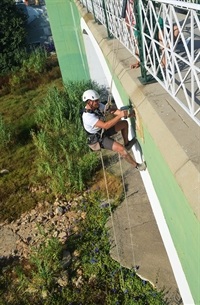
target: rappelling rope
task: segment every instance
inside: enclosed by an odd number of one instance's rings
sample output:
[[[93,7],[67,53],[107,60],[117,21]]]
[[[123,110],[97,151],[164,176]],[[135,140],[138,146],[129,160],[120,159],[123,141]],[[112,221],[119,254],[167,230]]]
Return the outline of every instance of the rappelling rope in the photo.
[[[120,256],[118,243],[117,241],[115,228],[113,215],[111,206],[107,180],[104,162],[102,152],[100,149],[100,153],[103,171],[107,196],[109,207],[111,220],[113,231],[114,239],[116,247],[117,254],[120,265],[121,267],[121,258]],[[105,112],[111,104],[113,82],[113,78],[116,67],[116,61],[119,48],[119,41],[117,38],[117,44],[116,53],[115,50],[115,41],[113,41],[112,49],[113,55],[112,63],[111,80],[110,86],[108,94],[108,99],[107,103],[105,107]],[[133,245],[133,237],[132,239],[130,220],[128,209],[128,204],[126,192],[125,185],[124,177],[122,167],[120,155],[118,153],[119,157],[119,158],[121,173],[123,188],[125,197],[126,207],[129,225],[130,231],[130,235],[132,251],[133,259],[133,267],[136,268],[135,257],[135,255]],[[122,268],[120,268],[121,275],[123,286],[124,284],[124,277],[123,273]]]
[[[100,153],[102,165],[104,177],[106,190],[108,203],[109,204],[109,208],[111,220],[113,231],[114,239],[116,247],[118,259],[118,260],[121,267],[121,259],[120,257],[118,243],[117,241],[115,228],[114,224],[114,220],[111,206],[109,193],[108,188],[108,186],[106,174],[104,162],[102,152],[100,149]],[[123,285],[124,285],[124,277],[123,275],[122,268],[120,267],[121,276]]]
[[[105,109],[111,105],[112,93],[113,81],[113,77],[116,67],[116,61],[119,48],[119,40],[115,38],[113,41],[112,46],[112,52],[113,54],[112,61],[111,78],[109,90],[108,95],[108,99]],[[115,39],[117,42],[116,53],[115,52]]]
[[[131,232],[131,227],[130,216],[129,212],[127,196],[126,192],[125,183],[123,172],[121,158],[119,154],[118,153],[120,166],[122,181],[122,183],[125,196],[126,211],[127,213],[128,222],[130,230],[131,247],[132,251],[133,266],[135,270],[137,269],[136,264],[134,248],[133,240]]]

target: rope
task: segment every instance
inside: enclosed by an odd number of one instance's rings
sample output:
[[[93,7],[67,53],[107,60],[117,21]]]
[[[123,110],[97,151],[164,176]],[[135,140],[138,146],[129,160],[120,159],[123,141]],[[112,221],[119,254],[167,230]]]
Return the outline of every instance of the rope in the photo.
[[[116,60],[119,48],[119,41],[120,40],[116,39],[117,41],[117,45],[115,57],[114,55],[115,51],[114,53],[115,48],[114,47],[115,42],[113,39],[112,50],[113,55],[112,62],[112,66],[111,77],[111,81],[108,94],[108,100],[105,107],[105,112],[106,110],[111,104],[112,90],[113,82],[113,78],[114,72],[116,68]]]
[[[120,169],[121,171],[122,183],[125,196],[126,209],[128,221],[129,226],[130,230],[131,247],[132,248],[133,264],[134,269],[138,268],[136,266],[135,254],[133,244],[133,240],[131,232],[131,228],[130,219],[128,208],[128,202],[126,192],[125,186],[125,182],[123,172],[121,159],[119,154],[118,153],[119,157]]]
[[[121,267],[121,260],[119,252],[118,244],[117,241],[115,228],[114,223],[113,215],[110,202],[110,198],[108,188],[107,178],[106,175],[104,162],[102,152],[101,150],[100,153],[102,165],[104,176],[105,186],[106,188],[107,198],[109,206],[111,220],[114,236],[115,243],[117,252],[118,260],[120,264]],[[121,276],[123,285],[124,287],[124,278],[122,270],[122,268],[120,268]]]
[[[102,152],[100,149],[100,153],[103,171],[105,184],[107,196],[107,198],[109,206],[111,220],[116,248],[117,252],[118,260],[121,267],[121,261],[118,244],[116,236],[116,233],[114,223],[113,215],[110,202],[110,198],[108,188],[107,178],[106,175],[104,162]],[[130,230],[130,235],[132,251],[133,259],[133,267],[136,271],[135,255],[133,245],[133,239],[131,234],[131,230],[130,219],[128,211],[128,203],[126,193],[124,177],[122,167],[121,159],[119,154],[118,153],[119,157],[120,167],[122,180],[123,188],[125,196],[126,208]],[[113,60],[112,65],[111,82],[109,91],[108,100],[105,107],[105,112],[106,108],[110,106],[111,102],[112,93],[113,79],[114,72],[116,68],[116,63],[117,55],[119,48],[119,41],[117,38],[117,44],[116,53],[114,57],[114,40],[113,43]],[[124,278],[122,268],[120,268],[121,275],[122,281],[123,287],[124,285]]]

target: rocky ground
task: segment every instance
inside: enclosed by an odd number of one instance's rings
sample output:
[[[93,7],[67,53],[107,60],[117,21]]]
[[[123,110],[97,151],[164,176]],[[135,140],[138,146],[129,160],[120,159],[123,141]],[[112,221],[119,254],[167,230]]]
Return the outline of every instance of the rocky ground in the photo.
[[[71,202],[62,201],[56,200],[53,205],[46,202],[45,204],[38,204],[36,208],[24,214],[17,220],[10,223],[5,222],[0,224],[0,258],[2,259],[12,257],[17,257],[20,259],[28,257],[33,246],[38,246],[45,238],[52,237],[57,237],[64,244],[66,241],[68,236],[77,229],[76,226],[77,221],[85,218],[85,213],[81,211],[74,212],[73,210],[82,199],[83,201],[83,197],[80,197]]]
[[[110,173],[120,177],[120,168],[122,167],[124,177],[126,193],[125,199],[119,206],[108,221],[107,225],[115,243],[112,247],[111,252],[111,256],[122,265],[128,268],[138,266],[137,274],[142,278],[151,282],[155,287],[169,291],[167,296],[170,300],[170,305],[181,305],[182,301],[177,286],[164,246],[153,215],[149,201],[140,176],[139,172],[133,169],[124,160],[120,166],[117,154],[112,154],[110,159],[110,165],[106,167]],[[70,234],[77,231],[77,223],[86,217],[85,213],[78,209],[79,204],[87,199],[84,194],[71,201],[57,200],[52,204],[46,203],[38,204],[36,208],[24,214],[17,220],[10,223],[0,223],[0,263],[11,257],[22,259],[28,257],[33,246],[37,247],[47,238],[52,236],[57,237],[64,245]],[[121,192],[121,183],[118,178],[108,177],[108,187],[110,194],[116,194]],[[93,177],[94,183],[89,191],[105,187],[105,183],[103,175]],[[64,249],[63,256],[63,263],[67,264],[73,254]],[[62,286],[65,281],[61,277],[58,281],[63,281]],[[101,204],[106,204],[106,201]]]

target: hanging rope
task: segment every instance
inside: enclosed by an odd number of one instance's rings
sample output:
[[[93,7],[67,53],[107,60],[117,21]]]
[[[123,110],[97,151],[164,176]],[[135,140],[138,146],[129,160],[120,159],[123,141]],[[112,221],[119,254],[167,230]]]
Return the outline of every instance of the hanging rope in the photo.
[[[122,182],[125,198],[126,209],[128,221],[129,226],[130,230],[130,236],[131,244],[132,254],[133,264],[133,268],[136,270],[137,269],[136,264],[134,248],[133,240],[131,232],[131,227],[130,216],[129,212],[127,196],[126,192],[124,176],[122,166],[121,158],[119,154],[118,153],[119,158],[120,168],[122,180]]]
[[[114,40],[113,39],[112,47],[112,51],[113,55],[112,60],[111,79],[110,85],[108,93],[108,100],[105,107],[105,112],[109,107],[110,105],[111,107],[112,99],[112,92],[113,82],[113,78],[116,67],[116,61],[119,48],[119,41],[120,40],[116,39]],[[116,55],[115,53],[114,55],[115,51],[115,40],[117,41]]]
[[[105,184],[107,196],[107,198],[109,206],[111,220],[113,231],[114,239],[116,247],[117,252],[118,260],[120,264],[121,267],[121,258],[119,253],[119,249],[117,240],[116,235],[114,223],[114,220],[111,206],[109,193],[108,188],[108,186],[106,174],[104,162],[102,152],[101,150],[100,153],[101,159],[103,171]],[[124,279],[122,269],[120,268],[121,276],[123,285],[124,287]]]
[[[113,215],[111,206],[107,180],[104,162],[102,152],[100,149],[100,153],[103,171],[107,196],[107,198],[109,206],[111,220],[113,231],[114,239],[119,263],[120,263],[121,266],[121,258],[120,256],[118,243],[117,241],[115,228]],[[112,63],[111,80],[110,86],[108,94],[108,100],[105,107],[105,112],[111,104],[112,100],[112,93],[113,81],[114,73],[116,68],[116,64],[117,56],[119,48],[119,41],[117,38],[117,43],[116,54],[115,51],[115,41],[113,41],[112,49],[113,55]],[[137,269],[135,260],[135,256],[133,244],[133,240],[131,232],[131,227],[129,214],[128,209],[128,202],[126,193],[125,184],[122,166],[120,155],[118,153],[119,157],[119,160],[121,173],[123,189],[125,197],[126,208],[128,220],[130,231],[131,246],[132,252],[133,267],[135,270]],[[120,268],[122,281],[124,287],[124,278],[122,268]]]

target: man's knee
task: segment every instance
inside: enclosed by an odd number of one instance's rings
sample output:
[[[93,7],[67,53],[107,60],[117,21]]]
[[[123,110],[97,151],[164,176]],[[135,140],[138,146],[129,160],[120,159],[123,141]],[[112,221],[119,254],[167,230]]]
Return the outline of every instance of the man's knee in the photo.
[[[119,153],[121,155],[126,153],[126,151],[123,145],[118,142],[114,141],[113,143],[112,150]]]
[[[124,146],[118,143],[117,144],[115,147],[113,147],[117,153],[118,152],[123,158],[127,158],[126,157],[128,154]]]
[[[115,125],[115,131],[117,132],[123,129],[127,128],[128,130],[128,122],[125,120],[123,120],[119,122]]]

